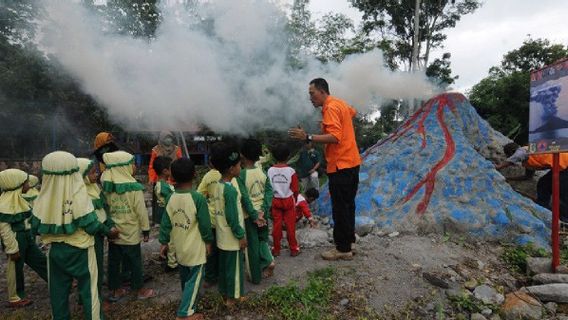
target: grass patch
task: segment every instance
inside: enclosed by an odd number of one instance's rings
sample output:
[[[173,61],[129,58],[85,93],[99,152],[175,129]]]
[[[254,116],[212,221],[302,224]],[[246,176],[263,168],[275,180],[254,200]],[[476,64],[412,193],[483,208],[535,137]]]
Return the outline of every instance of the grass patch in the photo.
[[[505,247],[504,253],[502,254],[501,258],[511,271],[518,273],[525,273],[527,269],[527,257],[548,257],[549,253],[542,248],[536,248],[530,243],[522,246],[509,246]],[[566,256],[568,259],[568,251]]]
[[[334,270],[328,267],[308,274],[308,279],[305,287],[301,288],[297,282],[291,282],[284,286],[274,286],[269,288],[265,293],[250,300],[245,307],[251,308],[251,311],[257,311],[262,310],[268,319],[303,319],[307,320],[330,319],[334,319],[330,313],[331,303],[335,285]]]

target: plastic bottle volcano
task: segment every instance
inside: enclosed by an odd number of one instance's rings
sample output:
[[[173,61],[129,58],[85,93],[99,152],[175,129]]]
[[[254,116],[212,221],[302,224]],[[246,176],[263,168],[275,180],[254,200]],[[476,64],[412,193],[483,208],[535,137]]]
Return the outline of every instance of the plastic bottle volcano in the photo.
[[[364,153],[357,199],[357,224],[375,224],[383,230],[413,233],[458,233],[487,240],[505,240],[523,244],[531,242],[538,246],[549,248],[551,211],[541,207],[513,190],[502,175],[495,169],[493,163],[486,159],[499,152],[509,140],[489,126],[478,114],[462,94],[442,94],[431,99],[391,135],[380,141]],[[326,186],[320,199],[320,214],[331,215],[331,203]]]

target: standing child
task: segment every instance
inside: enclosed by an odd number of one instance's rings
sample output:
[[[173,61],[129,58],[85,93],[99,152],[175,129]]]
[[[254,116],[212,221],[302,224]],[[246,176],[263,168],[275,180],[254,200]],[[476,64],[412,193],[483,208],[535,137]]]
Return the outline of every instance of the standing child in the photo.
[[[159,225],[165,212],[166,200],[173,192],[174,190],[173,186],[169,184],[170,178],[171,177],[170,166],[172,162],[171,158],[163,156],[159,156],[154,159],[153,167],[158,176],[158,180],[155,185],[153,190],[156,201],[155,212],[152,213],[152,217],[155,224]],[[165,271],[168,272],[175,271],[178,265],[176,260],[175,247],[173,244],[169,244],[168,253],[166,259]]]
[[[295,224],[296,220],[295,207],[295,200],[297,199],[299,192],[298,178],[294,169],[287,165],[287,161],[291,152],[286,144],[279,144],[273,149],[272,153],[277,163],[268,170],[268,176],[273,187],[274,197],[272,203],[273,233],[273,248],[272,253],[275,257],[280,255],[283,223],[286,225],[286,232],[291,256],[295,257],[301,252],[295,236]]]
[[[208,288],[216,284],[218,280],[219,269],[218,260],[218,252],[216,242],[216,229],[215,204],[217,203],[216,194],[216,189],[222,177],[220,172],[212,167],[214,166],[209,162],[210,169],[203,177],[197,189],[197,191],[205,197],[208,203],[208,212],[209,210],[213,239],[213,244],[211,253],[207,257],[207,262],[205,268],[205,276],[204,278],[205,282],[204,286]]]
[[[43,186],[36,202],[32,219],[32,229],[40,235],[42,242],[51,244],[48,255],[49,273],[49,290],[53,319],[70,319],[69,304],[69,297],[73,279],[77,279],[80,296],[83,307],[84,319],[103,319],[100,303],[100,298],[98,272],[93,236],[105,229],[109,238],[116,238],[119,230],[105,228],[99,221],[79,170],[77,159],[70,153],[58,151],[49,154],[42,159]]]
[[[244,301],[243,270],[243,251],[247,246],[244,221],[245,217],[242,206],[241,190],[237,184],[232,183],[240,173],[240,155],[237,148],[219,142],[212,150],[211,161],[215,168],[221,173],[222,177],[215,190],[217,203],[215,207],[216,219],[217,246],[219,250],[219,290],[225,300],[226,305],[230,307],[239,301]],[[263,225],[263,218],[252,217],[253,221],[259,225]],[[248,212],[252,215],[256,213]]]
[[[176,184],[176,190],[167,200],[166,210],[160,228],[159,240],[162,245],[160,253],[164,258],[171,244],[175,244],[179,266],[182,291],[182,297],[176,319],[203,319],[202,315],[196,312],[198,292],[202,281],[206,260],[207,253],[211,252],[213,237],[211,231],[210,219],[206,200],[202,195],[192,190],[192,181],[195,175],[195,167],[191,160],[186,158],[181,158],[171,163],[171,172]]]
[[[258,140],[252,139],[244,140],[241,150],[242,157],[242,169],[239,177],[239,181],[242,185],[243,189],[247,190],[255,210],[266,213],[270,212],[271,205],[273,196],[271,184],[261,167],[257,167],[255,164],[259,159],[262,152],[262,146]],[[265,277],[271,276],[275,267],[274,259],[271,253],[268,243],[268,226],[259,227],[252,222],[251,218],[246,218],[245,223],[248,246],[246,250],[246,255],[247,269],[252,283],[256,284],[260,283],[263,273]]]
[[[35,200],[39,194],[38,186],[39,184],[39,180],[37,176],[29,174],[28,178],[28,182],[29,190],[23,194],[23,198],[29,203],[32,208]]]
[[[77,160],[79,168],[79,172],[83,178],[86,188],[87,193],[92,203],[99,222],[102,224],[101,229],[94,236],[94,248],[96,256],[98,272],[98,284],[99,294],[102,294],[102,287],[104,276],[104,236],[109,233],[111,229],[115,227],[114,221],[107,216],[105,199],[103,194],[97,183],[98,177],[97,169],[95,165],[95,161],[87,158],[78,158]]]
[[[40,277],[46,281],[48,280],[47,271],[47,260],[45,256],[38,247],[35,241],[35,237],[30,230],[29,218],[31,217],[31,208],[27,201],[23,198],[22,194],[28,191],[28,174],[23,171],[16,169],[8,169],[0,172],[0,188],[3,192],[0,196],[0,222],[9,224],[12,232],[14,233],[18,244],[18,248],[20,259],[9,259],[6,271],[7,272],[9,301],[11,307],[20,307],[28,305],[32,302],[26,299],[24,277],[24,263],[31,267]]]
[[[148,215],[144,200],[143,187],[133,176],[135,169],[134,156],[124,151],[117,151],[109,153],[105,153],[103,157],[106,168],[102,175],[102,184],[109,209],[110,216],[120,231],[120,237],[109,245],[108,272],[108,284],[111,291],[109,298],[110,302],[116,302],[126,295],[127,291],[121,287],[120,266],[124,257],[131,268],[131,288],[136,291],[139,300],[155,297],[156,293],[153,289],[143,288],[143,270],[140,241],[148,242],[150,229]]]
[[[12,230],[10,224],[2,222],[0,222],[0,240],[4,248],[4,252],[5,252],[7,256],[8,264],[12,263],[13,264],[20,259],[18,244],[16,238],[16,234]],[[32,301],[25,299],[21,299],[17,294],[16,281],[15,276],[8,276],[7,283],[7,289],[9,297],[9,307],[24,307],[30,304]]]

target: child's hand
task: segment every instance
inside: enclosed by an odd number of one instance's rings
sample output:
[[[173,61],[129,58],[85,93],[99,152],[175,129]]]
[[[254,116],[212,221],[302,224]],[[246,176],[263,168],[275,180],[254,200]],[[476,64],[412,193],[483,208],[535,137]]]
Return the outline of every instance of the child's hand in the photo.
[[[314,218],[310,218],[309,221],[310,227],[312,228],[316,228],[317,226],[317,222]]]
[[[168,245],[166,244],[162,244],[160,248],[160,258],[165,259],[167,259],[167,253],[169,249]]]
[[[264,219],[264,212],[262,211],[258,211],[258,218],[260,219]]]
[[[116,227],[114,227],[110,229],[108,236],[109,239],[117,239],[119,235],[120,232],[119,231]]]
[[[260,218],[256,220],[255,219],[254,223],[257,224],[258,227],[263,227],[267,225],[266,220],[264,218]]]
[[[243,238],[239,240],[239,244],[241,249],[245,249],[248,245],[246,238]]]
[[[213,245],[211,243],[207,243],[209,244],[206,244],[206,252],[207,256],[210,256],[212,253],[213,249]]]
[[[8,255],[10,260],[13,261],[18,261],[20,259],[20,255],[19,251]]]

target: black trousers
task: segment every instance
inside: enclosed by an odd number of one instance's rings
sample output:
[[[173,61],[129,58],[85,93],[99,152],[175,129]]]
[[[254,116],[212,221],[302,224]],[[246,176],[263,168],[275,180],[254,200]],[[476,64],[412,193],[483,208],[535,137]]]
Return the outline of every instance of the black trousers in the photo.
[[[537,198],[536,202],[540,205],[546,208],[551,209],[552,190],[552,170],[549,170],[546,174],[539,179],[537,183]],[[568,222],[568,170],[564,170],[559,172],[560,200],[560,217],[563,222]]]
[[[355,209],[356,211],[355,198],[357,193],[359,181],[359,166],[351,168],[342,169],[328,175],[329,179],[329,188],[332,205],[332,215],[334,222],[334,226],[333,235],[336,249],[341,252],[351,252],[351,244],[355,242]]]

